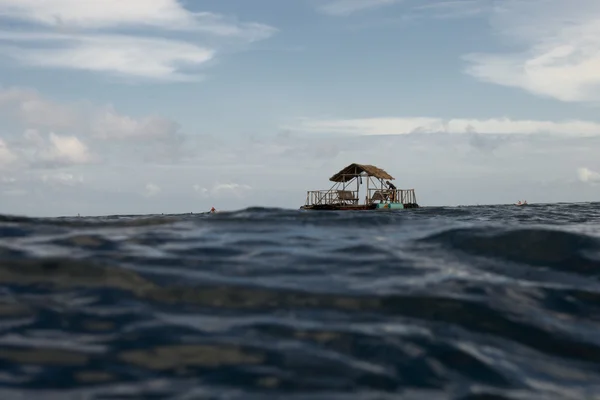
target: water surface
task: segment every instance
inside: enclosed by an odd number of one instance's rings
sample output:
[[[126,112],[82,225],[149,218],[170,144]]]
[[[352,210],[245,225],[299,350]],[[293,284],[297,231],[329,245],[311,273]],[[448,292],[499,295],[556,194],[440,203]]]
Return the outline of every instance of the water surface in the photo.
[[[396,212],[328,212],[251,209],[231,213],[40,219],[0,216],[0,398],[5,399],[449,399],[600,399],[600,204],[557,204],[551,205],[426,208]]]

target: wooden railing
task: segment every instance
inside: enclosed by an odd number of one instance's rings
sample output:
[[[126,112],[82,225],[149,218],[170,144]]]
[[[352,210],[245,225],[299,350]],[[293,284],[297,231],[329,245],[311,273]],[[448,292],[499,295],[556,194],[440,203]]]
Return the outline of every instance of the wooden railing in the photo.
[[[393,190],[389,189],[369,189],[368,192],[367,200],[370,204],[376,201],[389,202],[397,202],[405,204],[415,204],[417,203],[415,194],[414,189],[397,189]]]
[[[306,205],[313,205],[336,204],[358,204],[358,192],[349,190],[317,190],[315,191],[308,191],[306,199]]]

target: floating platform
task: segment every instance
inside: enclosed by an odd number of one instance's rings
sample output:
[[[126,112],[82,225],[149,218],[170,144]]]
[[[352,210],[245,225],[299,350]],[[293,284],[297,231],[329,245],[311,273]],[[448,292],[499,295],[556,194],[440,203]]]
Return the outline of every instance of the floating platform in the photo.
[[[350,211],[373,210],[398,210],[414,208],[419,208],[418,204],[389,203],[377,203],[379,204],[359,205],[349,205],[331,204],[305,205],[300,207],[301,209],[310,210],[327,210]]]
[[[368,210],[398,210],[419,208],[414,189],[397,189],[390,181],[395,179],[385,171],[372,165],[352,163],[328,179],[334,183],[330,189],[324,190],[308,191],[305,204],[299,208],[306,210],[345,210],[349,211]],[[364,201],[360,203],[362,181],[364,180]]]

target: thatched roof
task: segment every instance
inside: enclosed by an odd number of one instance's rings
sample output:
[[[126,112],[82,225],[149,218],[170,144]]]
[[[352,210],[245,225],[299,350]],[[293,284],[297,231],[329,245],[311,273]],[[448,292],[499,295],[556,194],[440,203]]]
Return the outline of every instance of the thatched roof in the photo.
[[[346,167],[330,178],[330,181],[337,182],[345,182],[349,181],[353,179],[358,175],[364,172],[368,175],[376,178],[389,180],[393,180],[395,179],[385,171],[379,168],[371,165],[358,164],[354,163]]]

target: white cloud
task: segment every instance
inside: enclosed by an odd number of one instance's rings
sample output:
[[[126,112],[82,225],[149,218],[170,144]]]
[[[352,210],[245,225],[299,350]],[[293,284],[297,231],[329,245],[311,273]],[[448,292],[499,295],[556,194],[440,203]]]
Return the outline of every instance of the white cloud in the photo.
[[[20,161],[19,168],[22,169],[27,166],[34,166],[55,167],[73,165],[88,164],[98,160],[91,154],[87,145],[80,140],[77,136],[71,135],[62,135],[51,132],[46,137],[38,131],[34,129],[27,129],[20,138],[13,138],[15,150]]]
[[[414,7],[414,10],[425,12],[429,15],[436,18],[455,18],[468,17],[478,15],[486,11],[489,11],[491,4],[489,0],[449,0],[447,1],[442,1],[424,4]]]
[[[204,31],[216,35],[260,38],[273,34],[274,28],[262,24],[252,23],[240,23],[210,12],[192,12],[183,7],[179,0],[106,0],[100,1],[64,0],[46,0],[42,2],[38,0],[0,0],[0,16],[23,20],[51,27],[70,28],[113,28],[121,26],[151,26],[173,30],[181,30]]]
[[[56,0],[0,0],[0,19],[24,20],[39,26],[34,30],[10,30],[7,25],[0,34],[0,52],[24,65],[48,68],[74,69],[127,77],[167,81],[197,80],[201,78],[198,74],[181,72],[184,68],[201,66],[213,59],[217,51],[230,44],[233,39],[244,42],[251,42],[268,38],[276,32],[275,28],[257,23],[245,23],[210,12],[193,12],[185,8],[176,0],[106,0],[102,1]],[[115,30],[123,27],[150,27],[194,33],[194,42],[164,38],[139,36],[131,31],[127,34],[114,34]],[[209,35],[211,39],[198,34]],[[112,29],[113,34],[105,32]]]
[[[203,197],[208,197],[209,195],[209,191],[208,189],[201,186],[201,185],[196,184],[192,186],[192,187],[195,192]]]
[[[64,104],[45,97],[32,90],[20,88],[0,88],[0,118],[11,126],[10,131],[4,133],[0,149],[0,163],[3,169],[53,168],[70,165],[83,164],[111,163],[143,161],[147,164],[164,162],[177,163],[194,155],[194,150],[184,146],[191,139],[180,131],[180,126],[175,121],[155,115],[135,116],[121,114],[111,105],[97,106],[86,101],[78,101]],[[28,106],[35,103],[35,107]]]
[[[587,168],[582,167],[577,170],[578,179],[582,182],[595,184],[593,183],[600,183],[600,173],[594,171]]]
[[[318,7],[319,11],[327,14],[339,16],[345,16],[355,12],[379,7],[394,4],[403,0],[333,0],[335,1],[330,1]]]
[[[212,192],[216,195],[225,195],[229,193],[232,193],[239,196],[245,192],[251,190],[251,188],[249,185],[234,183],[226,183],[222,184],[217,184],[213,187]]]
[[[99,28],[121,24],[152,25],[164,27],[174,27],[189,28],[195,24],[194,16],[174,0],[131,0],[124,2],[119,0],[87,1],[49,0],[41,2],[37,0],[0,0],[0,15],[11,17],[52,26],[70,25]]]
[[[6,111],[29,125],[40,127],[57,128],[62,128],[70,126],[74,123],[75,117],[73,110],[66,106],[57,103],[44,100],[38,93],[33,90],[20,88],[0,88],[0,111]]]
[[[554,98],[566,102],[591,101],[600,101],[600,2],[596,0],[532,0],[528,1],[514,0],[505,0],[496,4],[491,15],[491,23],[495,33],[508,43],[515,45],[519,50],[509,53],[470,54],[464,57],[470,64],[466,71],[480,80],[506,86],[517,87],[537,95]]]
[[[121,114],[111,105],[101,106],[94,106],[86,103],[64,104],[45,98],[35,91],[21,88],[0,89],[0,112],[4,112],[9,119],[16,119],[28,129],[25,134],[25,138],[31,143],[42,140],[35,129],[48,129],[60,131],[75,131],[96,139],[108,140],[121,139],[134,139],[141,140],[166,138],[175,135],[179,129],[179,125],[173,121],[159,116],[146,116],[138,118]]]
[[[470,133],[474,132],[486,134],[530,134],[547,133],[568,136],[600,136],[600,123],[576,120],[559,122],[532,120],[512,120],[507,118],[489,119],[485,120],[460,118],[452,119],[430,118],[391,118],[384,118],[313,120],[309,119],[303,120],[296,126],[287,127],[287,129],[296,129],[302,131],[318,133],[331,133],[365,135],[391,135],[415,133]]]
[[[71,173],[65,172],[59,172],[52,174],[43,174],[40,179],[43,183],[55,186],[76,186],[81,184],[85,181],[81,175],[75,175]]]
[[[199,66],[211,60],[214,56],[215,50],[180,41],[154,38],[142,38],[120,35],[87,35],[27,34],[0,34],[0,39],[9,39],[13,42],[21,43],[25,41],[37,43],[37,46],[7,46],[0,48],[0,51],[24,65],[38,67],[72,69],[108,73],[118,76],[129,76],[147,79],[174,81],[196,80],[201,78],[197,75],[182,73],[179,69],[183,66]],[[49,41],[54,44],[50,47],[43,41]]]
[[[153,183],[147,183],[145,187],[145,190],[144,195],[147,197],[153,197],[157,195],[161,192],[161,188],[157,185]]]
[[[164,138],[169,136],[178,131],[179,125],[173,121],[157,116],[151,116],[138,119],[128,116],[119,114],[112,105],[98,111],[91,122],[91,129],[93,136],[102,139],[122,139],[153,138]]]
[[[17,158],[15,154],[9,149],[5,142],[1,137],[0,140],[0,168],[7,166],[13,163]]]
[[[92,159],[87,146],[74,136],[62,136],[51,132],[49,138],[50,146],[42,152],[44,159],[51,162],[55,162],[61,164],[82,164],[89,163]]]
[[[240,197],[252,190],[251,186],[245,184],[231,183],[216,183],[213,187],[209,189],[201,186],[197,184],[193,186],[194,191],[204,197],[227,197],[232,196]]]

